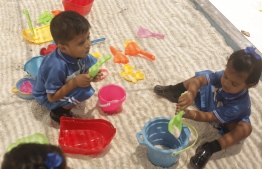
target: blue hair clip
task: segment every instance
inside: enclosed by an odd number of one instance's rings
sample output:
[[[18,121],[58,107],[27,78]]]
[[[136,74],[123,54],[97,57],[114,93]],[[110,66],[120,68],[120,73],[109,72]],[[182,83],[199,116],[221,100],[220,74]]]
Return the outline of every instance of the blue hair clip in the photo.
[[[55,153],[48,153],[46,157],[45,163],[46,167],[48,167],[50,169],[54,169],[60,166],[63,160],[61,156]]]
[[[253,56],[253,58],[254,56],[256,60],[261,60],[261,56],[255,52],[256,48],[255,48],[251,46],[252,47],[245,47],[247,48],[243,51],[247,54],[249,54]]]

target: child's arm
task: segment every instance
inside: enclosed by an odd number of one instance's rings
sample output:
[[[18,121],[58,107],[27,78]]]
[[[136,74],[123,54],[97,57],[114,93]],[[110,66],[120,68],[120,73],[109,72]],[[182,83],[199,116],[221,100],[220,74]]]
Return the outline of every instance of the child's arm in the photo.
[[[183,110],[187,108],[188,106],[192,105],[193,102],[195,97],[196,97],[197,93],[201,86],[205,86],[207,85],[207,81],[205,76],[203,74],[202,76],[198,76],[190,79],[184,82],[185,87],[187,88],[187,93],[179,97],[178,102],[178,106],[180,106],[180,109]]]
[[[85,87],[89,86],[91,81],[93,81],[93,77],[92,79],[88,74],[79,74],[74,78],[70,80],[65,84],[58,90],[53,94],[47,94],[48,101],[50,102],[54,102],[59,100],[65,96],[70,92],[76,88],[79,87]]]
[[[191,119],[196,121],[205,122],[217,122],[217,118],[216,117],[213,113],[214,112],[205,112],[194,110],[185,110],[185,115],[184,113],[183,118]]]

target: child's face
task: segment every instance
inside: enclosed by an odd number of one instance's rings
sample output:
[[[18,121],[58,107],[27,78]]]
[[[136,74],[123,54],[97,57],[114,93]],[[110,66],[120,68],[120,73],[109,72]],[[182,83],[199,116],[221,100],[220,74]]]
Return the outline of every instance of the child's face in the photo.
[[[248,73],[241,73],[237,72],[233,69],[232,64],[230,61],[227,65],[223,75],[222,74],[221,82],[223,89],[225,92],[230,93],[232,94],[237,93],[245,89],[248,89],[249,87],[245,82],[248,76]]]
[[[86,57],[89,52],[90,48],[90,33],[89,31],[86,33],[75,36],[75,38],[70,41],[65,45],[62,45],[63,50],[61,51],[67,54],[73,58],[77,59]]]

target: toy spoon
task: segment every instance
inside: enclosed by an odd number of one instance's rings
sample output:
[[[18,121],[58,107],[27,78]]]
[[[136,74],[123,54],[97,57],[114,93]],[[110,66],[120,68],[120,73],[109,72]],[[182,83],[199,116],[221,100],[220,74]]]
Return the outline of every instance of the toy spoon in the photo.
[[[96,64],[95,64],[89,68],[89,73],[88,73],[91,77],[95,77],[99,71],[100,68],[102,64],[109,60],[112,56],[109,54],[107,55],[96,62]]]

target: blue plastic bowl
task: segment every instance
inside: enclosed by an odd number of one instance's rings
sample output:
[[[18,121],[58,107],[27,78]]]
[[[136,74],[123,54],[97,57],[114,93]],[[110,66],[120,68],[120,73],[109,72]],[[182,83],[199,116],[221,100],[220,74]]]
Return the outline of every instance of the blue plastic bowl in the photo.
[[[31,94],[21,92],[20,87],[21,89],[21,87],[24,82],[29,80],[32,85],[34,86],[35,84],[35,79],[33,78],[23,78],[19,80],[16,84],[17,85],[12,88],[12,92],[16,94],[21,98],[24,99],[29,99],[27,100],[34,99],[33,95]]]

